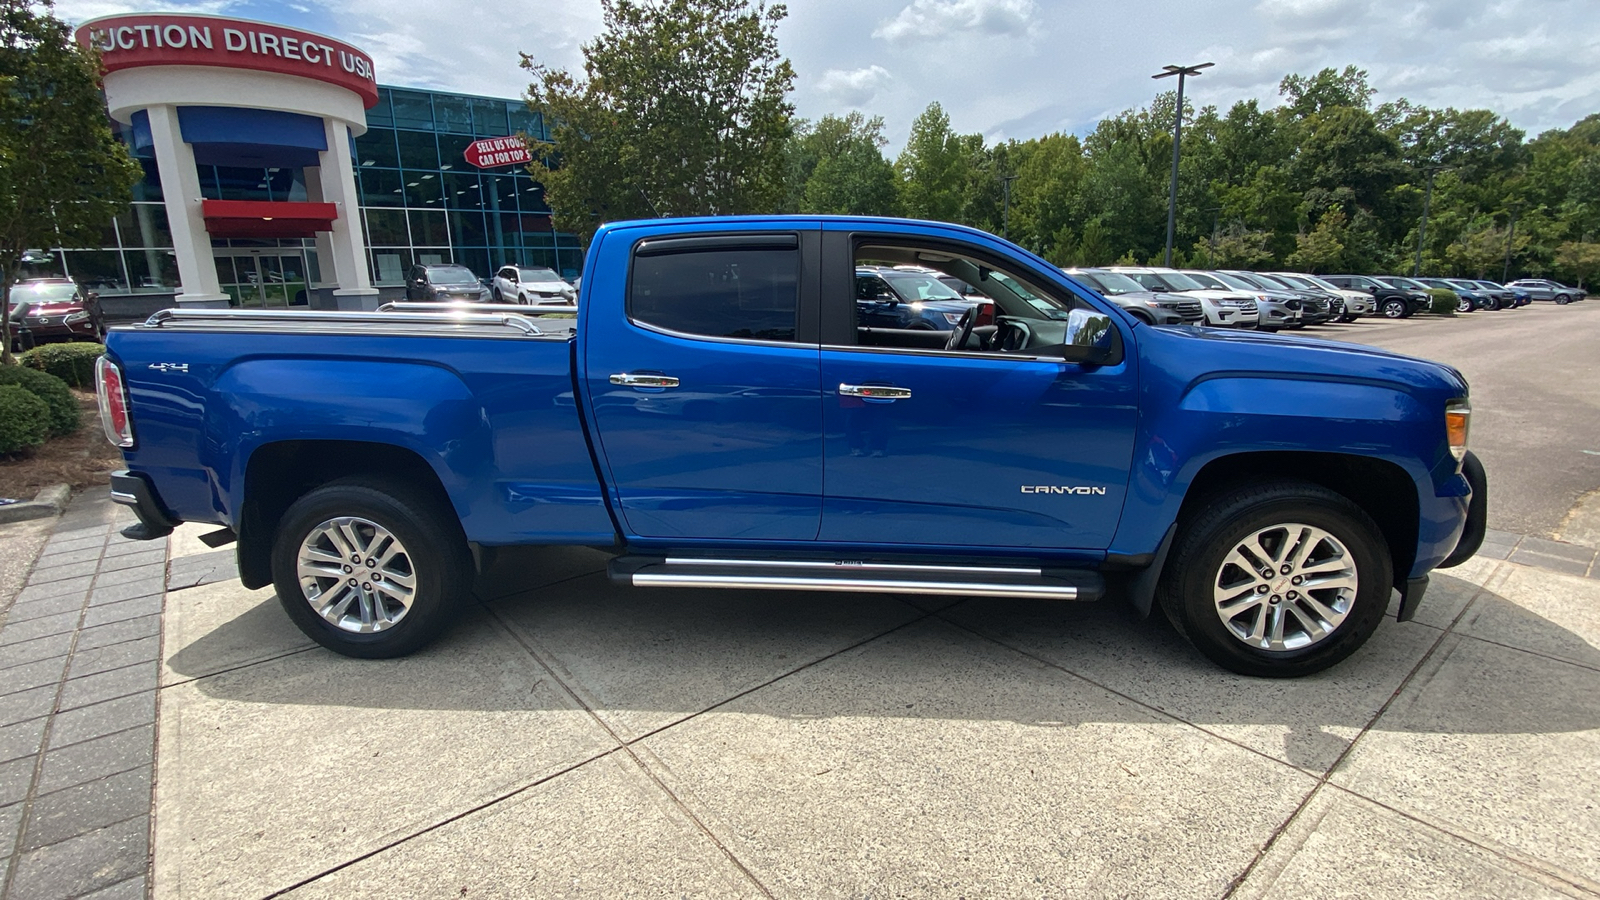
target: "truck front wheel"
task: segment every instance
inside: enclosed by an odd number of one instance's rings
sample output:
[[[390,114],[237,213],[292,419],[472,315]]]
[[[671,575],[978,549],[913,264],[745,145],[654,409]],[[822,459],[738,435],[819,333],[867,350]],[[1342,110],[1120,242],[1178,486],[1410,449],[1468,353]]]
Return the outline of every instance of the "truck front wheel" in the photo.
[[[439,634],[473,582],[471,560],[456,517],[438,501],[405,485],[383,480],[355,478],[332,482],[303,495],[284,513],[272,549],[272,573],[277,594],[289,617],[310,639],[342,655],[361,658],[387,658],[409,654]]]
[[[1266,677],[1293,677],[1321,671],[1345,659],[1368,639],[1381,620],[1392,590],[1392,565],[1387,545],[1373,520],[1346,497],[1306,482],[1279,481],[1232,490],[1213,497],[1183,522],[1157,594],[1167,618],[1209,659],[1236,673]]]

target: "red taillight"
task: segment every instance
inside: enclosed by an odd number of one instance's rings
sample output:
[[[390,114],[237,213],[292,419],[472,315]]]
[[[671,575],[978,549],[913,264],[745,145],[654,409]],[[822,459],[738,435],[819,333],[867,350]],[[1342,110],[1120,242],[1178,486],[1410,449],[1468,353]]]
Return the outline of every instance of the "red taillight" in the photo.
[[[98,404],[103,429],[109,441],[117,447],[131,448],[134,444],[125,385],[119,367],[103,355],[97,362]]]

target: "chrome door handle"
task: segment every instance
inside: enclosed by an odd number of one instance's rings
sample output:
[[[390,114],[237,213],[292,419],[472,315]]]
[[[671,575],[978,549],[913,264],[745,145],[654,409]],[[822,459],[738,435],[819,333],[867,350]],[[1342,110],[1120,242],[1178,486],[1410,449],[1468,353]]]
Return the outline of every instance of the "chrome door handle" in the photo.
[[[855,385],[841,383],[838,388],[840,395],[870,399],[888,400],[909,399],[912,395],[911,390],[906,388],[882,385]]]
[[[609,375],[610,384],[637,387],[666,388],[677,388],[681,381],[676,377],[658,374],[644,373],[625,373]]]

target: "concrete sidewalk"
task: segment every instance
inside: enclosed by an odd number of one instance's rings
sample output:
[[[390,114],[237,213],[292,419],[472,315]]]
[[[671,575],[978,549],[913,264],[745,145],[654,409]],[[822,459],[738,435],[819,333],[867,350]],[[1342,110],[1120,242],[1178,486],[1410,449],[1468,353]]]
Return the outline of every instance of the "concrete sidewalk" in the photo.
[[[124,543],[113,530],[121,510],[89,498],[70,509],[0,629],[0,713],[35,712],[0,731],[24,737],[0,764],[0,850],[11,855],[6,898],[144,896],[148,833],[154,897],[569,896],[1597,897],[1600,886],[1600,580],[1518,563],[1519,538],[1495,535],[1483,557],[1436,577],[1417,623],[1387,622],[1363,651],[1329,673],[1287,682],[1244,679],[1211,667],[1159,621],[1132,623],[1121,605],[768,593],[643,591],[609,585],[599,553],[562,549],[508,554],[479,586],[480,601],[440,643],[406,660],[358,663],[314,647],[291,626],[270,591],[245,591],[233,578],[230,550],[210,551],[185,527],[164,548]],[[134,599],[165,564],[165,612],[100,621]],[[64,645],[31,678],[47,689],[11,690],[47,638]],[[156,741],[153,820],[149,796],[151,736]]]

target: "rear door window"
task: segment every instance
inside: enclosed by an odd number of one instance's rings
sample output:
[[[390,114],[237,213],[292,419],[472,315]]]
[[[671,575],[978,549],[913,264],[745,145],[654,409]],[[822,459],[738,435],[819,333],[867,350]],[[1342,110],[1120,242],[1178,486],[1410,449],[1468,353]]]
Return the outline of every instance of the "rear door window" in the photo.
[[[635,251],[629,296],[629,316],[634,322],[666,331],[699,336],[783,342],[796,341],[800,255],[794,236],[780,236],[775,239],[760,239],[740,247],[736,240],[696,239],[643,242]]]

